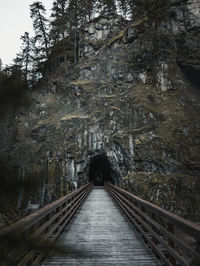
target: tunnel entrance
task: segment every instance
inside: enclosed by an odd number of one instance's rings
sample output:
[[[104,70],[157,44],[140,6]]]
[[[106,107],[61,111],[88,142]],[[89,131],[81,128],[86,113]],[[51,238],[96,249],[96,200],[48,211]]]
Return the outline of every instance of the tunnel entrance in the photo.
[[[93,157],[90,161],[89,170],[89,181],[94,183],[95,186],[103,186],[104,184],[104,182],[109,182],[114,184],[116,183],[114,179],[117,179],[113,176],[115,176],[114,171],[111,166],[109,161],[105,155],[103,154],[99,155],[97,155]]]

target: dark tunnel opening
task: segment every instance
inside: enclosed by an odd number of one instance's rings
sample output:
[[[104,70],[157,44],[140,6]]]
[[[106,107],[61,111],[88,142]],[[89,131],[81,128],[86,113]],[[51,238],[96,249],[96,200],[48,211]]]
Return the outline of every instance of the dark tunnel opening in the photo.
[[[90,160],[89,171],[89,182],[94,182],[94,185],[97,186],[103,186],[104,184],[104,182],[109,182],[113,184],[118,185],[117,179],[118,181],[118,179],[116,174],[112,168],[109,161],[105,155],[101,154],[94,157]]]

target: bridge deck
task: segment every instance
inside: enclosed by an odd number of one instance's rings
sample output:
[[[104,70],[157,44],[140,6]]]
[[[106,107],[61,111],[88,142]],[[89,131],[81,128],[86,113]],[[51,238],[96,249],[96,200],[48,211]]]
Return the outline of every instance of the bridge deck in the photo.
[[[54,252],[50,253],[42,265],[65,265],[69,266],[78,265],[102,265],[106,266],[111,265],[121,265],[125,266],[144,265],[160,265],[154,255],[141,238],[127,218],[122,213],[119,208],[104,189],[98,188],[94,188],[89,195],[87,199],[82,206],[77,212],[63,233],[61,237],[66,245],[66,252]]]

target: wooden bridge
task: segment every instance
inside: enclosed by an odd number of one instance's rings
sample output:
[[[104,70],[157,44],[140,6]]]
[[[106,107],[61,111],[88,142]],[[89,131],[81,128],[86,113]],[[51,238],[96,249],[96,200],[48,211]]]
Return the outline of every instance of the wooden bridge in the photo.
[[[64,265],[68,266],[75,265],[121,265],[125,266],[144,265],[200,265],[200,255],[199,251],[200,235],[200,226],[192,223],[142,199],[111,184],[106,183],[104,187],[94,187],[91,183],[35,212],[0,232],[0,265],[4,266],[16,265],[20,266],[25,265]],[[62,245],[56,244],[61,240],[57,241],[58,238],[62,240]]]

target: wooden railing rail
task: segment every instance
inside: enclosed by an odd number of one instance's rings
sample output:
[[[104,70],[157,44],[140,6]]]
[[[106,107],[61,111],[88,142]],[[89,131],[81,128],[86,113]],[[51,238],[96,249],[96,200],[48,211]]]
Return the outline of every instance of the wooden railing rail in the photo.
[[[120,188],[108,183],[105,183],[105,187],[129,218],[131,221],[160,258],[161,258],[165,265],[181,265],[185,266],[194,265],[200,265],[200,254],[198,248],[200,241],[200,226],[186,220],[149,202],[146,201]]]
[[[47,251],[47,245],[52,244],[59,236],[74,214],[93,187],[93,184],[88,184],[66,196],[65,196],[20,220],[14,224],[6,228],[0,232],[0,265],[4,266],[11,265],[23,266],[24,265],[37,265],[42,258],[43,258],[45,254],[44,250]],[[15,245],[18,243],[20,243],[20,247]],[[41,247],[45,247],[40,252]],[[22,240],[22,245],[20,242]]]

